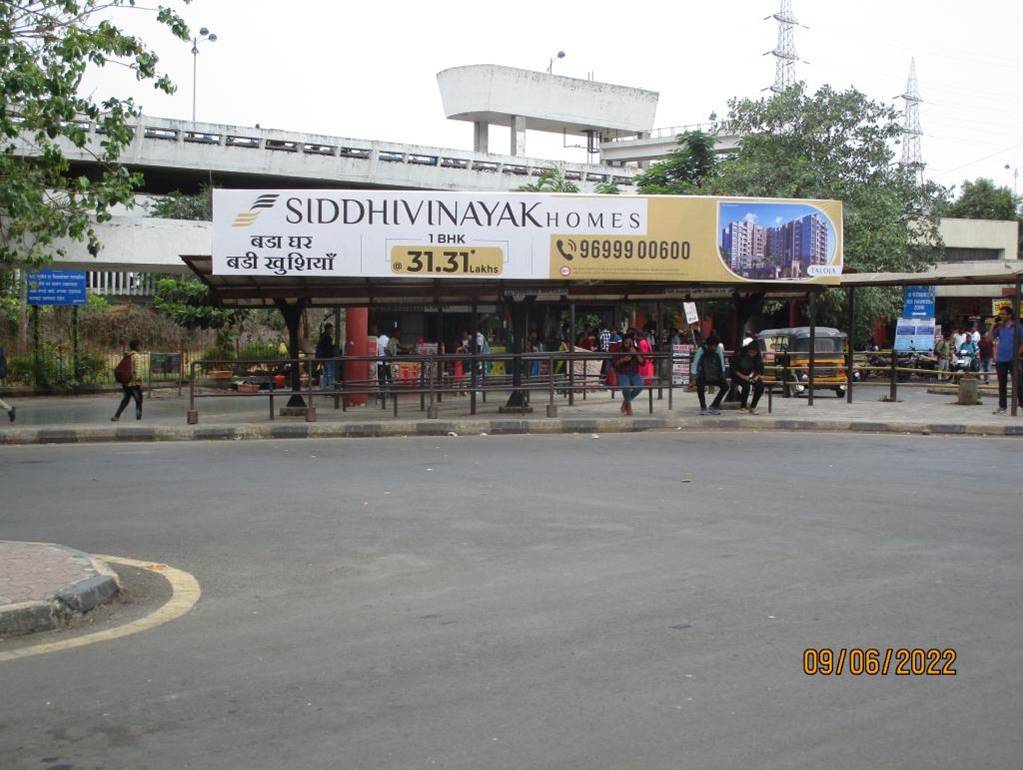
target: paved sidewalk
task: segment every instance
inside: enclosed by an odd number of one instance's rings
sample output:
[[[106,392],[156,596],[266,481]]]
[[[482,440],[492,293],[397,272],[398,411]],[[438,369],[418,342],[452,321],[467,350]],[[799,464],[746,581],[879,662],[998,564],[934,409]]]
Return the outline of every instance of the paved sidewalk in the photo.
[[[390,401],[387,410],[372,402],[364,407],[334,410],[332,396],[315,396],[316,422],[308,422],[299,417],[269,419],[268,399],[264,396],[199,399],[199,424],[186,425],[187,399],[167,394],[146,400],[142,422],[124,416],[118,424],[108,421],[117,399],[98,397],[24,399],[18,402],[18,423],[0,425],[0,444],[73,443],[81,442],[380,436],[504,433],[616,432],[658,429],[821,430],[1023,436],[1023,418],[992,414],[996,400],[986,395],[979,406],[958,406],[953,394],[929,393],[922,387],[899,387],[899,403],[881,401],[888,392],[887,386],[856,385],[853,405],[829,392],[819,392],[811,408],[805,398],[773,398],[773,412],[768,415],[766,395],[757,416],[749,416],[727,407],[721,417],[699,417],[696,394],[675,390],[672,410],[668,409],[667,390],[659,400],[655,391],[653,415],[649,413],[649,397],[645,392],[635,403],[635,418],[624,417],[619,413],[620,397],[613,399],[603,390],[577,395],[574,407],[562,396],[556,397],[557,417],[546,417],[547,394],[533,393],[533,414],[504,416],[497,409],[504,401],[502,394],[488,393],[488,403],[479,402],[477,416],[470,416],[468,399],[448,395],[440,406],[438,419],[428,419],[417,396],[400,398],[398,416],[394,417]]]
[[[51,629],[65,624],[76,615],[86,612],[116,595],[120,587],[115,573],[104,563],[82,552],[58,544],[0,540],[0,638]]]

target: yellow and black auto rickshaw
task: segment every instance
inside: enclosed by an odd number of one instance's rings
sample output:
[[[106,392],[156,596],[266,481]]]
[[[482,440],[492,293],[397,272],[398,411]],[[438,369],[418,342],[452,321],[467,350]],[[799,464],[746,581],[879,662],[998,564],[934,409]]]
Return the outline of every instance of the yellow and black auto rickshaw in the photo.
[[[757,336],[764,362],[764,383],[783,383],[785,397],[804,392],[809,384],[810,327],[793,327],[763,330]],[[833,389],[839,397],[844,396],[847,385],[846,363],[845,359],[847,334],[829,327],[815,327],[814,389]]]

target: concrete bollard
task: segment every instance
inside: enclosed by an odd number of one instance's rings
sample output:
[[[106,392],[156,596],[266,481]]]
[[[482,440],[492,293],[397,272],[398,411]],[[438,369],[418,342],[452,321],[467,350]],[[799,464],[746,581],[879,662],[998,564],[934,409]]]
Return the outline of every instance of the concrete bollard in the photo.
[[[959,378],[958,389],[958,405],[977,405],[979,402],[979,384],[977,378],[973,376],[965,376]]]

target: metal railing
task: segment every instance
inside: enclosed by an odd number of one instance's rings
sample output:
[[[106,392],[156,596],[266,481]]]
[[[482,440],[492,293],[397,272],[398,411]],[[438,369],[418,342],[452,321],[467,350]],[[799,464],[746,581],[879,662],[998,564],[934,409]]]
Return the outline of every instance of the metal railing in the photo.
[[[491,173],[528,176],[538,176],[554,163],[564,168],[567,178],[584,180],[598,165],[526,158],[370,140],[308,135],[302,133],[212,124],[197,124],[187,121],[142,116],[134,126],[136,143],[151,142],[158,146],[174,143],[202,144],[239,150],[314,156],[320,159],[332,157],[345,161],[379,162],[421,166],[471,173]],[[103,135],[103,128],[86,118],[74,121],[94,142]],[[625,186],[634,184],[631,170],[616,168],[614,180]]]
[[[556,417],[559,398],[571,405],[598,390],[610,392],[613,397],[627,387],[608,383],[602,370],[623,353],[557,351],[536,353],[402,355],[383,358],[376,356],[347,356],[336,358],[259,359],[192,362],[189,369],[189,424],[198,423],[198,401],[205,398],[250,397],[267,398],[270,419],[275,419],[275,399],[303,397],[306,421],[317,420],[313,400],[316,396],[333,398],[335,409],[346,410],[352,399],[374,400],[397,417],[401,396],[419,396],[419,410],[436,419],[444,396],[467,396],[470,415],[476,415],[478,399],[486,404],[487,394],[518,392],[522,408],[531,406],[534,394],[542,395],[548,417]],[[654,376],[646,379],[642,386],[628,386],[647,391],[648,411],[653,414],[655,390],[659,401],[667,397],[667,409],[674,408],[674,390],[685,386],[673,381],[671,365],[678,357],[666,352],[642,354],[654,364]],[[343,366],[361,365],[367,368],[365,377],[339,379],[333,387],[323,388],[316,383],[322,365],[333,362],[338,373]],[[516,381],[515,367],[521,370]]]

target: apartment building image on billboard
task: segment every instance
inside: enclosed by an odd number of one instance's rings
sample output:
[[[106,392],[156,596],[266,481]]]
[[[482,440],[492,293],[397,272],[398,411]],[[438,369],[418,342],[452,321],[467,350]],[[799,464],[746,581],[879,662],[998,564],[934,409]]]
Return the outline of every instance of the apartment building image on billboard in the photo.
[[[734,273],[749,279],[784,280],[798,280],[813,277],[811,267],[829,265],[836,245],[834,228],[829,219],[813,206],[802,204],[747,203],[720,203],[719,212],[721,258]]]

